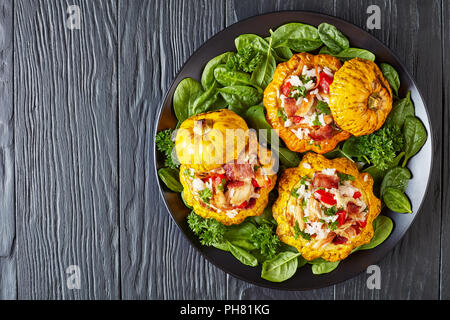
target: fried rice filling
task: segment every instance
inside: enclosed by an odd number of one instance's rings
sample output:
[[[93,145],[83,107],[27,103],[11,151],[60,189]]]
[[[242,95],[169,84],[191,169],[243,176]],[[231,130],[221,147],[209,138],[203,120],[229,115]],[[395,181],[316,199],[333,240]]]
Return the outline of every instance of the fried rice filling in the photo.
[[[329,87],[333,81],[334,72],[327,67],[317,65],[311,69],[304,65],[300,75],[293,74],[287,77],[278,95],[281,107],[278,112],[278,116],[284,124],[284,127],[288,128],[301,140],[309,140],[311,144],[315,141],[320,141],[329,139],[341,131],[335,123],[328,105],[329,101]]]
[[[368,207],[365,201],[362,193],[354,184],[355,177],[340,172],[335,169],[328,168],[314,173],[312,177],[304,176],[296,185],[292,190],[287,206],[286,214],[296,238],[301,237],[307,240],[316,240],[312,247],[318,248],[326,245],[330,243],[337,244],[344,244],[352,238],[360,234],[362,228],[366,227]]]

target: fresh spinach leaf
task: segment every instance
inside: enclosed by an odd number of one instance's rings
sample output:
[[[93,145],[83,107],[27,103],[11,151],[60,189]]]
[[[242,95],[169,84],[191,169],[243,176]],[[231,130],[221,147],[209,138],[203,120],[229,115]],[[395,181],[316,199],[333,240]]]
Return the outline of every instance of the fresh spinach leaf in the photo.
[[[214,73],[215,78],[219,84],[226,87],[229,86],[233,86],[237,85],[244,86],[253,86],[262,95],[263,91],[258,85],[251,80],[251,76],[244,72],[236,71],[232,71],[228,70],[225,66],[221,65],[215,68]]]
[[[344,35],[334,26],[330,24],[326,23],[321,23],[318,27],[319,36],[322,41],[331,52],[338,53],[344,50],[349,48],[349,42],[348,38]]]
[[[270,38],[268,49],[265,53],[262,60],[256,66],[251,76],[251,80],[259,86],[265,88],[271,81],[276,68],[276,61],[272,54],[272,39]]]
[[[380,68],[384,76],[387,80],[391,88],[394,92],[395,96],[398,96],[398,91],[400,87],[400,79],[398,74],[394,67],[386,63],[380,63]]]
[[[182,122],[188,118],[192,115],[192,108],[196,98],[203,94],[203,88],[201,84],[197,81],[191,78],[185,78],[180,82],[175,90],[173,98],[173,104],[174,112],[178,120],[178,121]]]
[[[231,52],[226,52],[210,60],[206,65],[203,71],[201,78],[201,83],[203,87],[204,90],[208,90],[213,84],[215,80],[214,75],[214,71],[217,66],[226,64],[230,58],[231,57],[235,55],[235,53]]]
[[[343,60],[349,60],[357,57],[360,58],[372,61],[376,60],[375,59],[375,55],[371,52],[367,50],[358,48],[349,48],[343,50],[337,54],[334,54],[334,56]]]
[[[360,150],[359,147],[359,138],[354,136],[351,136],[350,138],[345,141],[342,147],[342,150],[347,156],[352,157],[360,157],[363,155]]]
[[[229,252],[237,259],[242,263],[249,266],[255,267],[258,265],[258,261],[256,257],[246,250],[235,245],[228,241],[225,242],[227,243],[229,248]]]
[[[381,169],[375,166],[371,166],[363,170],[363,172],[366,172],[370,174],[374,180],[374,184],[373,188],[374,192],[376,195],[380,195],[380,187],[383,180],[388,170],[394,167],[398,166],[398,165],[403,157],[404,156],[404,152],[402,152],[394,158],[394,160],[387,165],[387,169]]]
[[[300,255],[300,253],[296,253],[289,251],[278,253],[273,259],[267,260],[263,263],[262,268],[261,277],[266,280],[273,282],[281,282],[286,280],[290,278],[294,275],[297,270],[298,264],[298,258]]]
[[[324,46],[320,49],[319,54],[324,54],[333,55],[335,54],[331,49],[326,46]]]
[[[391,210],[395,212],[402,213],[412,213],[411,204],[409,200],[403,191],[400,190],[395,188],[394,188],[389,187],[384,190],[383,195],[383,199],[387,207]]]
[[[300,161],[299,155],[295,152],[283,147],[279,147],[279,159],[282,164],[286,167],[289,168],[296,167],[299,165]]]
[[[244,222],[239,225],[230,227],[225,231],[224,238],[233,244],[250,251],[256,249],[256,246],[253,245],[251,241],[251,236],[257,229],[255,225],[249,222]]]
[[[380,189],[381,194],[383,194],[385,189],[391,187],[401,190],[403,192],[405,191],[409,181],[411,178],[411,173],[408,168],[398,167],[394,167],[387,172],[382,182]]]
[[[175,192],[179,192],[183,191],[183,187],[179,181],[179,171],[178,169],[170,168],[162,168],[158,170],[158,175],[160,178],[169,189]]]
[[[419,151],[425,143],[427,139],[427,131],[422,123],[417,117],[413,116],[407,116],[405,120],[404,127],[403,126],[404,146],[405,158],[402,166],[405,167],[407,163],[407,161]]]
[[[309,262],[312,266],[312,270],[313,274],[318,275],[328,273],[334,270],[338,267],[340,261],[334,262],[330,262],[325,260],[321,258],[319,258]]]
[[[196,98],[191,108],[190,116],[196,115],[204,112],[211,111],[219,109],[224,108],[226,105],[225,101],[218,95],[217,84],[214,80],[213,85],[206,91],[202,94]]]
[[[293,55],[293,53],[291,49],[289,47],[285,46],[281,46],[277,48],[272,49],[276,52],[275,53],[274,57],[277,61],[282,62],[289,60]]]
[[[258,136],[260,139],[261,137],[259,130],[266,130],[266,135],[265,139],[267,143],[271,143],[272,134],[277,134],[273,132],[272,133],[273,129],[267,121],[265,115],[265,110],[264,106],[256,105],[248,108],[244,115],[244,118],[247,122],[250,127],[258,131],[259,135]]]
[[[388,217],[381,215],[379,215],[373,222],[374,235],[370,242],[357,248],[357,250],[368,250],[374,248],[384,242],[388,238],[392,231],[393,227],[393,221]]]
[[[271,33],[273,40],[272,46],[275,48],[288,46],[292,50],[298,52],[310,51],[314,50],[318,48],[322,45],[322,40],[320,39],[318,30],[314,27],[306,24],[298,23],[289,23],[279,27],[275,31]]]
[[[410,97],[410,91],[407,95],[405,98],[395,102],[392,109],[387,118],[385,122],[385,126],[391,127],[396,126],[400,129],[402,129],[407,116],[415,116],[415,109]]]
[[[246,107],[257,105],[262,99],[262,95],[259,91],[254,88],[249,86],[237,85],[233,85],[222,88],[220,88],[217,90],[221,93],[223,93],[236,96]]]
[[[185,206],[192,210],[193,208],[193,207],[189,205],[185,199],[184,191],[185,190],[181,191],[181,197],[183,202]]]

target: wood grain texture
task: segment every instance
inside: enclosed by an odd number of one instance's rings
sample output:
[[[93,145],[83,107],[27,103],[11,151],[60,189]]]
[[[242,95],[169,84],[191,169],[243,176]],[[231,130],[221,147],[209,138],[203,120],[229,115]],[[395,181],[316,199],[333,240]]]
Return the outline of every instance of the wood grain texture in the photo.
[[[0,257],[8,257],[11,253],[15,236],[14,197],[14,129],[13,106],[13,37],[12,21],[13,13],[12,1],[6,1],[2,0],[0,3]]]
[[[268,0],[261,1],[245,0],[237,0],[233,1],[227,1],[226,16],[227,27],[236,22],[255,15],[276,11],[289,10],[297,10],[314,11],[327,14],[333,14],[334,8],[334,4],[333,0],[319,1],[290,1],[282,0],[278,1]],[[276,290],[264,288],[247,283],[230,276],[227,277],[228,299],[278,299],[282,300],[289,299],[334,299],[334,287],[330,287],[317,290],[313,290],[306,292],[295,292]]]
[[[152,154],[156,112],[170,84],[178,71],[196,48],[224,27],[223,1],[133,1],[132,6],[129,1],[121,0],[119,6],[119,32],[120,46],[119,50],[120,106],[119,110],[120,180],[120,204],[122,295],[123,299],[222,299],[226,297],[226,275],[208,262],[191,246],[171,219],[160,197],[154,172]]]
[[[362,1],[340,1],[336,8],[336,16],[352,22],[366,30],[367,6],[374,4],[381,8],[382,26],[380,30],[368,30],[392,50],[413,76],[425,100],[431,119],[435,145],[434,164],[429,191],[424,201],[425,205],[415,221],[401,241],[378,265],[381,270],[381,290],[368,290],[366,284],[368,275],[364,273],[350,280],[336,286],[336,299],[437,299],[439,291],[439,253],[441,214],[441,196],[442,192],[441,177],[442,131],[442,100],[441,5],[441,1],[381,1],[366,0]]]
[[[14,66],[15,72],[16,182],[18,294],[18,299],[119,299],[118,205],[117,84],[117,12],[116,1],[46,1],[24,0],[15,2]],[[66,29],[67,9],[69,5],[79,5],[81,12],[81,30]],[[78,265],[81,272],[81,290],[69,290],[66,284],[69,276],[65,270],[71,265]]]
[[[11,0],[0,0],[0,299],[14,299],[18,296],[16,291],[17,285],[16,280],[15,239],[14,182],[14,151],[13,84],[13,4]]]
[[[443,79],[443,115],[442,120],[443,132],[442,136],[443,146],[442,181],[443,190],[442,191],[442,221],[441,234],[442,232],[441,242],[440,297],[442,299],[450,300],[450,208],[450,157],[450,130],[449,126],[450,120],[450,76],[448,72],[450,69],[450,62],[448,58],[450,54],[450,0],[443,0],[442,7],[442,38],[443,43],[442,47]]]

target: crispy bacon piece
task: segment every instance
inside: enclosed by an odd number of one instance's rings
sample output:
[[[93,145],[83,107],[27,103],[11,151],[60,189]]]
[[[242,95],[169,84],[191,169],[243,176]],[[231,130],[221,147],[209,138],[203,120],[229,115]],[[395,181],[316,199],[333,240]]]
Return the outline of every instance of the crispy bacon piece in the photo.
[[[335,175],[335,176],[328,175],[321,173],[316,173],[312,181],[313,186],[317,188],[321,188],[319,187],[330,189],[334,188],[338,188],[339,181],[339,177]]]
[[[337,236],[333,239],[333,243],[336,244],[344,244],[346,243],[348,239],[344,237],[340,236]]]
[[[228,181],[227,187],[230,188],[236,188],[244,186],[244,181],[230,181],[229,183]]]
[[[241,164],[237,163],[228,163],[223,166],[223,167],[226,173],[227,179],[233,181],[239,181],[254,178],[254,174],[252,165],[248,163]]]
[[[333,127],[329,124],[326,125],[321,127],[309,133],[309,137],[315,141],[320,141],[324,140],[329,139],[334,135],[334,131]]]
[[[296,111],[297,111],[298,107],[294,98],[285,98],[284,103],[284,108],[287,116],[289,117],[295,115]]]

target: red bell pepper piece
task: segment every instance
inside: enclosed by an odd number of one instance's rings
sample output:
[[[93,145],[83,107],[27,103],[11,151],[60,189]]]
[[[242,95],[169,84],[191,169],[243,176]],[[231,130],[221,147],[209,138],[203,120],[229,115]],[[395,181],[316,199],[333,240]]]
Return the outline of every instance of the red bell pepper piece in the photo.
[[[290,84],[292,83],[288,82],[284,84],[281,89],[283,95],[287,97],[289,97],[290,90],[292,85]]]
[[[315,191],[315,197],[322,202],[329,205],[335,205],[337,202],[334,197],[334,195],[324,190],[320,189]]]
[[[296,124],[300,123],[303,119],[303,117],[299,116],[293,116],[292,119],[293,117],[293,122]]]
[[[338,222],[339,226],[343,225],[345,223],[346,219],[346,211],[342,209],[341,209],[337,212],[338,218]]]
[[[324,72],[321,72],[319,75],[319,79],[317,80],[323,92],[327,94],[329,93],[329,87],[333,81],[333,77],[330,76]]]
[[[356,191],[353,195],[354,200],[355,199],[359,199],[361,196],[362,195],[360,191]]]

